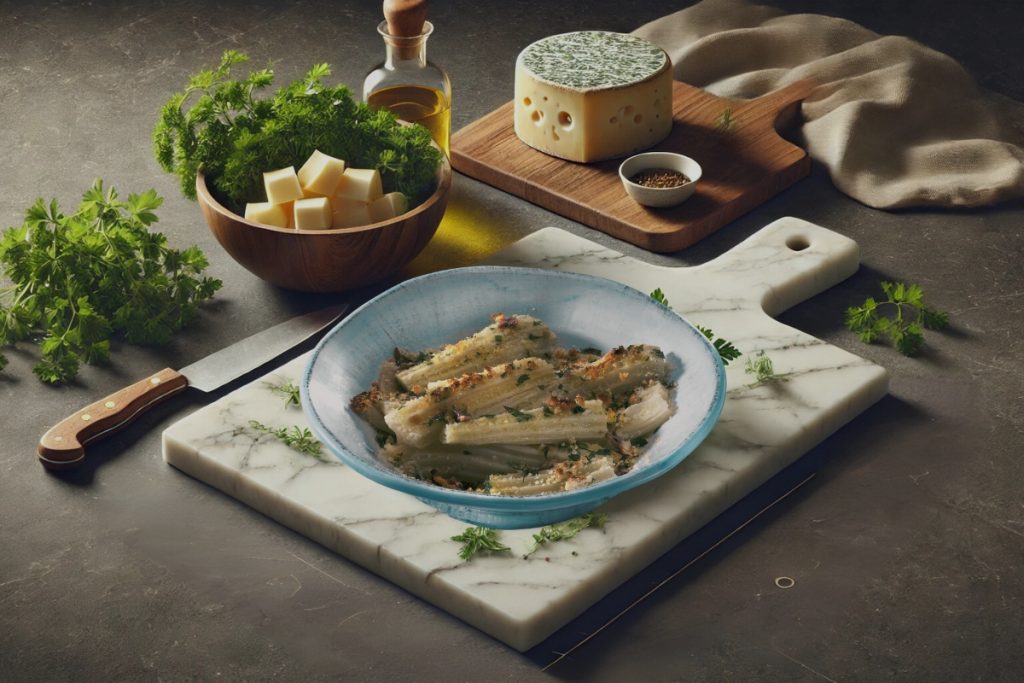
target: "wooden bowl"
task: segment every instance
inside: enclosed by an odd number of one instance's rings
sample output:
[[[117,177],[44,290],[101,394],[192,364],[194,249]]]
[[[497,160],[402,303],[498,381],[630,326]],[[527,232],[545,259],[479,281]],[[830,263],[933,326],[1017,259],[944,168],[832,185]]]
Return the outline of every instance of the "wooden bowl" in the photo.
[[[446,209],[453,171],[446,157],[437,171],[437,189],[427,200],[403,215],[381,222],[360,227],[323,230],[284,229],[248,221],[224,207],[209,193],[203,172],[197,174],[196,182],[197,198],[204,218],[217,240],[233,259],[260,278],[287,289],[315,292],[336,292],[360,287],[380,281],[395,273],[420,253],[435,233]]]

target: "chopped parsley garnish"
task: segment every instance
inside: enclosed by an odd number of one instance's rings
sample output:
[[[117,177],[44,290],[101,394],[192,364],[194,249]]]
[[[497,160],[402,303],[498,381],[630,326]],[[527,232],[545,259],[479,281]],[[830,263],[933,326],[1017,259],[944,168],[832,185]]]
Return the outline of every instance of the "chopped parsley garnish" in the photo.
[[[517,422],[525,422],[533,419],[533,416],[526,413],[513,407],[505,406],[504,410],[515,418]]]
[[[518,376],[516,380],[516,386],[519,386],[529,380],[529,375],[527,374],[523,374],[519,376]]]

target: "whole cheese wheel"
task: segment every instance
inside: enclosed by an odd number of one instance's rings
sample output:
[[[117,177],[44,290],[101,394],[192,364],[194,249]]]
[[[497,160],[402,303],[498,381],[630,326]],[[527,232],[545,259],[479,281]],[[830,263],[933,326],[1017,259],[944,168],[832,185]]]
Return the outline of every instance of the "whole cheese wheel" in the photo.
[[[588,162],[624,156],[656,144],[668,136],[672,126],[672,89],[671,60],[662,49],[643,39],[626,34],[596,31],[582,31],[547,37],[527,46],[517,58],[515,80],[514,125],[517,136],[525,143],[543,152],[576,162]]]

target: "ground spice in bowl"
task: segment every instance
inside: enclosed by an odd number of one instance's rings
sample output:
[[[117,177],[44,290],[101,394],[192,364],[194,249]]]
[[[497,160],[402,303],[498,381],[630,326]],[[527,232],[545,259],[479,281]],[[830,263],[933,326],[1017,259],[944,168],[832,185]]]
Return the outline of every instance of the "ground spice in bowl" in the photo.
[[[684,174],[674,170],[661,168],[647,169],[640,172],[631,177],[630,181],[644,187],[664,189],[678,187],[690,182],[690,179]]]

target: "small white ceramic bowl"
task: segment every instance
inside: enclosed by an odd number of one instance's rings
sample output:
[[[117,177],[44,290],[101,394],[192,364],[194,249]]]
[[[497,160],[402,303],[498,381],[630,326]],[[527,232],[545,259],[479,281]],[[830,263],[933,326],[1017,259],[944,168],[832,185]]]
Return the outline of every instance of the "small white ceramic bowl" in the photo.
[[[628,195],[640,204],[651,207],[667,207],[676,205],[691,197],[702,174],[701,166],[693,159],[680,154],[668,152],[646,152],[629,157],[619,166],[619,176]],[[661,188],[647,187],[634,182],[630,179],[644,170],[664,169],[677,171],[689,178],[689,182],[670,188]]]

